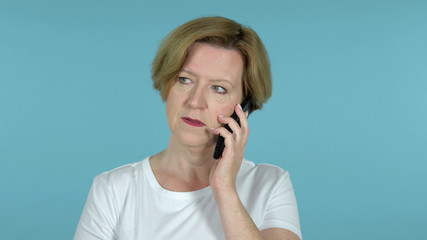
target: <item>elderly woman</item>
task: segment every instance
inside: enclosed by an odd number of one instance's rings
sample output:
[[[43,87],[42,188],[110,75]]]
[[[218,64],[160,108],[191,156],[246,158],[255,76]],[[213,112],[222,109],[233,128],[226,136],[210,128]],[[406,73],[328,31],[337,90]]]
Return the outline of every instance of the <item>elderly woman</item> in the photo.
[[[79,223],[74,239],[230,239],[301,239],[298,210],[293,189],[288,172],[274,166],[263,164],[257,165],[243,158],[249,134],[247,117],[250,112],[261,108],[272,93],[270,66],[267,53],[258,35],[252,30],[239,24],[232,20],[220,17],[207,17],[193,20],[177,28],[166,37],[160,47],[152,66],[152,78],[166,105],[167,118],[171,133],[168,148],[139,162],[126,165],[100,175],[95,178]],[[225,146],[224,151],[219,153],[219,160],[212,157],[219,137],[224,139]],[[240,104],[246,99],[251,110],[245,112]],[[229,117],[235,111],[236,119]]]

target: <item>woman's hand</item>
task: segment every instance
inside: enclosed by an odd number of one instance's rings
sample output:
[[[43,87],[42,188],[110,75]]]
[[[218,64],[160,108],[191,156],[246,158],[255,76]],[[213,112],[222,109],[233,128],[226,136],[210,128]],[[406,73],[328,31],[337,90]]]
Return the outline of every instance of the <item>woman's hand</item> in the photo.
[[[241,107],[239,103],[235,108],[235,111],[240,121],[240,127],[238,124],[232,117],[218,116],[218,121],[223,124],[228,124],[231,129],[232,129],[233,133],[229,132],[225,127],[221,127],[211,130],[215,134],[219,134],[224,138],[225,148],[221,158],[219,159],[211,169],[209,181],[214,192],[219,191],[236,191],[236,180],[244,155],[246,145],[248,140],[249,132],[249,128],[246,114]]]
[[[209,179],[220,214],[222,224],[226,238],[231,240],[240,239],[264,239],[251,217],[246,210],[238,195],[236,187],[236,179],[241,166],[249,134],[249,129],[246,115],[239,104],[235,107],[235,111],[240,121],[240,127],[234,119],[228,117],[218,116],[218,121],[224,124],[228,124],[234,133],[229,132],[224,126],[216,129],[212,129],[212,133],[219,134],[224,137],[225,148],[221,158],[214,165],[211,170]]]

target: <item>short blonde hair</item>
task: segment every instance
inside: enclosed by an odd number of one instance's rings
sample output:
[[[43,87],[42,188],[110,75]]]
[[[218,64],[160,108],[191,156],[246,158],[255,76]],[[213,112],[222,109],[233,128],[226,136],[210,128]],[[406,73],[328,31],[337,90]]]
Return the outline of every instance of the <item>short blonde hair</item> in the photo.
[[[155,58],[152,64],[152,77],[155,89],[159,90],[163,100],[166,100],[171,86],[175,81],[187,58],[189,49],[193,43],[198,42],[206,43],[229,49],[235,49],[241,53],[245,64],[243,72],[243,96],[250,99],[251,107],[251,112],[262,107],[272,94],[272,84],[270,64],[267,52],[261,40],[255,31],[232,20],[221,17],[204,17],[192,20],[180,26],[171,32],[162,42]]]

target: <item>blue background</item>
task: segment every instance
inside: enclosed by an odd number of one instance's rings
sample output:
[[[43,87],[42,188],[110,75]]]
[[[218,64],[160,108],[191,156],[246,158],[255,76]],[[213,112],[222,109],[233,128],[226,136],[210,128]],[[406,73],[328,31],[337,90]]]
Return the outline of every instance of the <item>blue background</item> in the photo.
[[[159,152],[167,146],[169,135],[164,106],[150,79],[150,65],[161,39],[175,27],[195,17],[220,15],[234,19],[255,29],[264,41],[271,58],[274,81],[274,94],[263,110],[250,116],[251,135],[246,156],[250,160],[275,164],[290,171],[299,203],[302,231],[305,239],[426,239],[427,206],[427,1],[403,0],[320,1],[308,0],[260,1],[160,1],[108,1],[0,0],[0,230],[0,239],[72,239],[94,175]]]

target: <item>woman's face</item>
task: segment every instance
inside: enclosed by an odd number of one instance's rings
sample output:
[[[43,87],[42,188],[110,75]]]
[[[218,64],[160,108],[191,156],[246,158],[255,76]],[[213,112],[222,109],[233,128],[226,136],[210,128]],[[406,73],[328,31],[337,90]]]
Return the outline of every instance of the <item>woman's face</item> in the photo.
[[[178,77],[172,85],[169,91],[168,97],[166,101],[166,111],[168,121],[173,137],[185,145],[190,146],[208,146],[213,145],[215,141],[214,135],[209,129],[221,126],[217,119],[217,115],[230,116],[233,112],[235,107],[240,101],[242,97],[242,77],[244,64],[242,57],[238,51],[234,49],[227,49],[204,43],[194,43],[189,50],[188,57]]]

